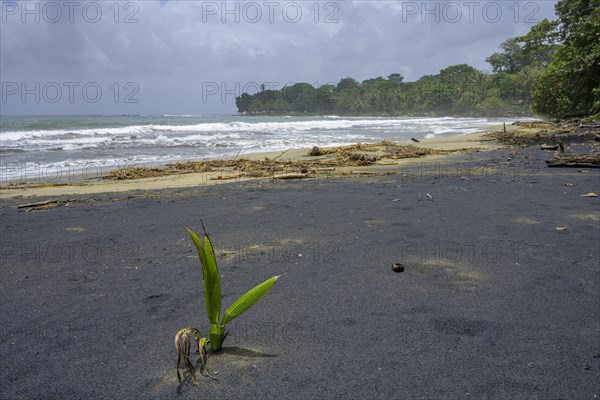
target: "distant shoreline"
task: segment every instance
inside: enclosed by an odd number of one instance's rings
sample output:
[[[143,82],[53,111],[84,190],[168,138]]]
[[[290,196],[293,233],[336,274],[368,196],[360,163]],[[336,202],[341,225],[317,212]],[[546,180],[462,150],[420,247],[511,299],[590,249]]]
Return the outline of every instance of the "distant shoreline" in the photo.
[[[218,178],[224,171],[178,174],[174,174],[152,178],[146,178],[127,180],[109,180],[103,179],[109,171],[100,175],[87,178],[79,173],[72,171],[65,176],[56,178],[49,176],[31,181],[23,181],[24,185],[20,185],[11,187],[4,184],[0,188],[0,198],[51,196],[57,196],[71,194],[90,194],[110,192],[124,192],[134,190],[153,190],[167,188],[173,188],[192,187],[200,185],[213,185],[242,180],[247,180],[247,178],[226,179]],[[417,143],[410,140],[398,142],[399,145],[415,145],[419,148],[423,148],[441,152],[467,151],[485,151],[500,148],[504,146],[483,136],[490,132],[503,128],[500,124],[492,129],[488,126],[480,132],[460,135],[422,139]],[[294,148],[283,151],[250,153],[241,155],[239,158],[258,161],[268,159],[277,159],[287,162],[312,161],[314,158],[308,156],[309,148]],[[368,173],[375,170],[389,170],[398,165],[415,162],[416,158],[406,158],[382,165],[360,166],[349,166],[339,168],[339,174]],[[432,155],[418,158],[419,162],[428,162],[433,159],[442,159],[444,155]],[[166,163],[150,167],[160,169],[175,163]],[[236,157],[221,157],[213,160],[230,160]]]
[[[243,113],[232,114],[235,116],[250,117],[270,116],[277,117],[324,117],[333,116],[341,118],[359,118],[363,117],[367,118],[382,117],[407,118],[527,118],[544,119],[543,117],[532,113],[517,113],[492,115],[484,113],[480,114],[407,114],[385,113],[377,113],[343,114],[314,112],[296,113],[284,112],[286,113],[268,112],[261,112],[249,113],[245,112]]]
[[[357,142],[374,143],[385,141],[404,142],[413,137],[419,139],[451,136],[479,132],[504,122],[510,123],[519,119],[487,118],[422,117],[310,116],[292,116],[282,117],[253,115],[251,119],[243,116],[186,116],[177,117],[141,116],[25,117],[3,120],[3,133],[1,138],[3,165],[0,174],[0,187],[12,183],[36,181],[40,183],[81,183],[102,177],[115,169],[130,166],[159,168],[171,163],[199,160],[210,160],[268,152],[279,152],[290,149],[350,145]]]

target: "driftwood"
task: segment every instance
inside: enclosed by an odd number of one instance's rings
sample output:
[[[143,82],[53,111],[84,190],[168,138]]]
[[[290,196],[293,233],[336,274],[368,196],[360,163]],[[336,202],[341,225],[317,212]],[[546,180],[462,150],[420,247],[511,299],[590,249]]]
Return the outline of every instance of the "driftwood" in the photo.
[[[558,150],[559,146],[560,145],[551,145],[543,144],[539,147],[543,150]]]
[[[19,205],[18,206],[19,209],[29,208],[36,207],[44,206],[52,204],[60,203],[62,201],[58,200],[47,200],[49,201],[44,201],[32,203],[23,204]]]
[[[26,211],[38,211],[51,209],[62,206],[68,206],[72,203],[93,201],[95,199],[86,198],[81,199],[77,199],[57,200],[50,200],[35,202],[31,203],[21,204],[17,206],[19,210]]]
[[[585,155],[562,155],[558,156],[546,161],[548,167],[566,167],[589,168],[600,168],[600,154],[587,154]]]
[[[288,174],[286,175],[277,175],[272,178],[274,179],[283,180],[302,179],[312,178],[312,177],[306,174]]]

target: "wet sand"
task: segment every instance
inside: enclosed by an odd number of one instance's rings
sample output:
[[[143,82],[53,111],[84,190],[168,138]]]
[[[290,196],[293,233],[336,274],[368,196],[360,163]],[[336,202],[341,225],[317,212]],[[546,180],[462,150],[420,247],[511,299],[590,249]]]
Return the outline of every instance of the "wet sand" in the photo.
[[[125,191],[113,190],[114,181],[84,186],[104,189],[77,193],[69,187],[45,188],[61,190],[23,193],[26,198],[2,195],[0,222],[2,265],[0,280],[0,399],[49,398],[73,399],[90,398],[238,398],[292,399],[297,398],[483,398],[500,399],[593,398],[600,395],[600,198],[581,195],[600,192],[599,169],[546,168],[544,161],[553,154],[531,147],[405,160],[391,171],[299,180],[255,179],[216,185],[135,182]],[[197,255],[181,224],[201,232],[201,218],[215,243],[222,278],[223,306],[227,307],[247,289],[273,275],[286,273],[260,302],[229,325],[223,351],[209,355],[208,366],[220,379],[214,382],[198,375],[198,386],[177,383],[173,337],[181,327],[193,326],[208,334]],[[46,199],[65,201],[50,209],[18,208],[22,204]],[[392,263],[403,263],[405,272],[393,273]],[[184,175],[165,179],[193,179]]]

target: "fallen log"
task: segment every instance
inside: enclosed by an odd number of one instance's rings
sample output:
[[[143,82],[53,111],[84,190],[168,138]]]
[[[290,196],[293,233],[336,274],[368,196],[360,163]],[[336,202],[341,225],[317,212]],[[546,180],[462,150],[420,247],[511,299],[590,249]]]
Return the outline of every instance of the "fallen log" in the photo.
[[[59,200],[48,200],[46,201],[37,202],[33,203],[30,203],[18,205],[18,209],[30,208],[35,207],[44,206],[62,202]]]
[[[22,204],[18,205],[17,208],[23,211],[38,211],[52,209],[61,206],[68,206],[74,203],[82,202],[86,202],[95,200],[96,199],[85,198],[80,199],[54,200],[49,200],[30,203]]]
[[[543,144],[539,147],[543,150],[558,150],[559,146],[560,145],[551,145]]]
[[[558,156],[546,161],[548,167],[565,167],[588,168],[600,168],[600,154],[587,154],[585,155],[562,155]]]
[[[273,179],[283,180],[302,179],[310,178],[312,177],[306,174],[288,174],[286,175],[277,175],[273,176]]]

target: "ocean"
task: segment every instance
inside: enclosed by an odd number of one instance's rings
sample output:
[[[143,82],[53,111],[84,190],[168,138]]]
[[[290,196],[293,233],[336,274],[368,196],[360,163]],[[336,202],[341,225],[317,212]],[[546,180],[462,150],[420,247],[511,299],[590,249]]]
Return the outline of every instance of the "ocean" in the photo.
[[[270,151],[281,151],[291,148],[309,148],[313,146],[332,146],[376,142],[384,140],[405,141],[411,138],[427,138],[474,133],[486,126],[514,122],[505,118],[475,118],[373,117],[309,116],[171,115],[80,115],[75,116],[3,116],[0,120],[0,182],[15,181],[26,170],[49,171],[93,169],[98,176],[118,167],[128,165],[158,166],[177,161],[195,160]]]

